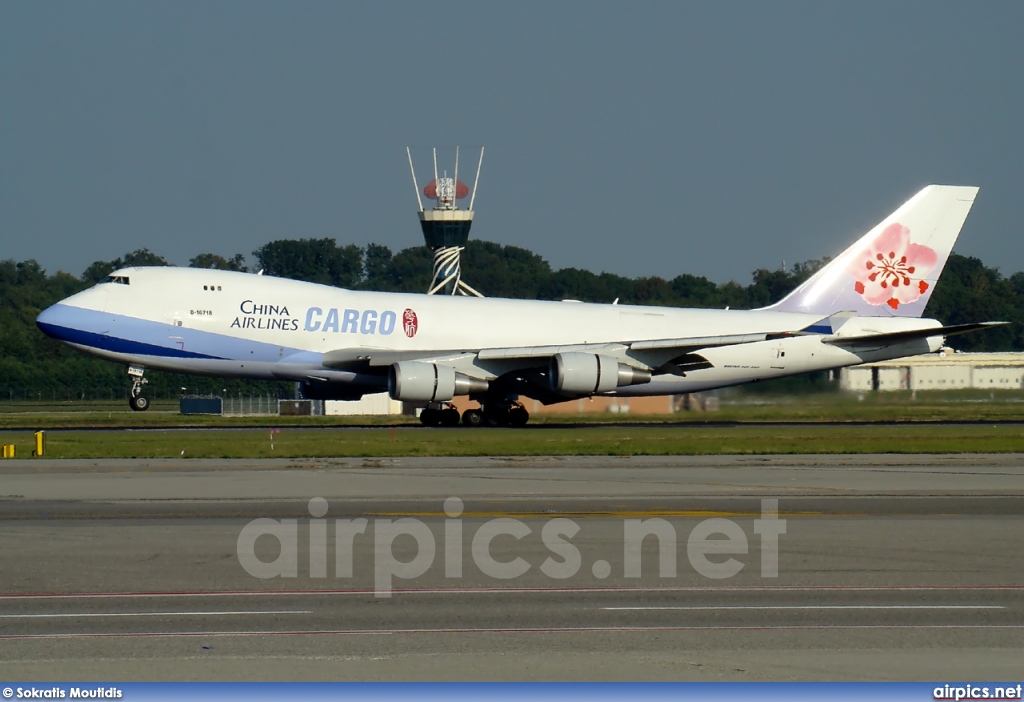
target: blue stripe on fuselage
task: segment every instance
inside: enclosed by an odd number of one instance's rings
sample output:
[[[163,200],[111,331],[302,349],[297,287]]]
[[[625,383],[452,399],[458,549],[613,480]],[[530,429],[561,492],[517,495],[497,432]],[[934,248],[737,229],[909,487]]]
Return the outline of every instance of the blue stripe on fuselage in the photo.
[[[140,355],[179,358],[191,358],[220,359],[221,357],[195,353],[179,349],[166,347],[84,331],[37,321],[37,326],[46,334],[51,337],[68,343],[106,351],[130,355]]]
[[[36,321],[38,327],[47,335],[65,342],[105,351],[125,354],[183,358],[277,362],[283,357],[301,352],[301,349],[245,339],[222,334],[65,305],[58,303],[41,312]]]

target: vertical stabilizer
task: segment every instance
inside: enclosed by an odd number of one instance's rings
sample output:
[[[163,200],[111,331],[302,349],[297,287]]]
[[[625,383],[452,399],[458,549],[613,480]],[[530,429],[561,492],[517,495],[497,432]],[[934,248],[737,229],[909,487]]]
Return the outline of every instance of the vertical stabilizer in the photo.
[[[789,312],[802,312],[826,315],[841,311],[852,311],[861,316],[921,316],[978,192],[978,187],[931,185],[922,190],[781,301],[765,309]]]

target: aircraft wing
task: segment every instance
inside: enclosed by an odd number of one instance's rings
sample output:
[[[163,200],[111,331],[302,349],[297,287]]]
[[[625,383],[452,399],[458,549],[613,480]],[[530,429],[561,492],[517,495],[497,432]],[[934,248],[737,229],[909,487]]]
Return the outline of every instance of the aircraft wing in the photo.
[[[455,362],[461,360],[475,360],[486,363],[526,362],[526,365],[539,365],[559,353],[580,352],[609,355],[625,362],[660,369],[675,358],[681,360],[699,349],[757,342],[778,336],[778,333],[764,333],[645,340],[568,345],[492,348],[461,350],[403,351],[369,348],[341,349],[327,352],[323,356],[323,367],[338,369],[349,369],[383,367],[402,361],[441,362]],[[704,359],[691,359],[679,365],[689,365],[690,371],[700,367],[711,367]],[[660,371],[676,373],[677,369],[671,368]]]
[[[854,331],[843,337],[836,328],[845,326],[845,318],[825,319],[803,328],[728,335],[633,340],[596,343],[470,349],[398,350],[364,347],[332,350],[320,355],[318,367],[297,368],[315,388],[320,383],[329,384],[346,376],[356,385],[382,388],[386,374],[388,387],[407,389],[392,391],[406,399],[448,401],[455,395],[486,391],[492,383],[516,394],[526,394],[545,403],[561,401],[568,397],[607,392],[617,387],[647,383],[656,375],[686,376],[692,372],[715,367],[708,349],[752,344],[804,335],[818,336],[822,343],[846,347],[853,351],[881,347],[922,339],[959,334],[1002,324],[993,322],[947,326],[936,326],[887,332],[867,330]]]
[[[711,363],[698,352],[704,349],[752,343],[810,333],[821,333],[823,343],[841,346],[859,347],[895,344],[913,340],[939,336],[950,336],[1001,325],[1006,322],[988,322],[844,336],[830,334],[826,331],[840,327],[845,319],[827,318],[800,330],[715,336],[671,338],[583,344],[472,349],[452,349],[399,351],[365,347],[333,350],[323,354],[322,363],[327,373],[305,370],[306,377],[330,375],[332,371],[378,374],[385,368],[401,361],[413,361],[455,366],[464,374],[479,377],[498,376],[515,370],[542,367],[555,355],[576,352],[598,354],[615,358],[622,363],[658,374],[685,375],[689,372],[712,367]]]
[[[706,337],[695,337],[625,342],[612,344],[594,344],[563,346],[520,347],[497,349],[483,349],[477,354],[481,360],[513,358],[545,358],[555,354],[573,351],[596,352],[607,350],[627,349],[635,351],[677,351],[681,354],[695,349],[756,342],[765,340],[769,337],[767,333]]]

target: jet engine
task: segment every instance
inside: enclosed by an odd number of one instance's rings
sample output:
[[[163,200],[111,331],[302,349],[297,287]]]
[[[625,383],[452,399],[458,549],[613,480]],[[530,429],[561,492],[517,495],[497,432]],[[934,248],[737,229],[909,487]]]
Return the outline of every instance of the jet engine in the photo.
[[[614,358],[608,356],[578,352],[568,352],[553,355],[550,364],[550,375],[552,386],[557,392],[567,394],[589,394],[609,392],[619,387],[646,383],[651,380],[651,373],[619,362]]]
[[[551,357],[551,387],[560,393],[590,395],[595,393],[610,392],[616,388],[650,382],[650,370],[645,370],[621,363],[610,356],[604,356],[594,353],[568,352],[570,353],[557,353]]]
[[[447,366],[411,361],[401,361],[391,365],[388,375],[388,392],[393,399],[404,401],[430,401],[443,402],[450,401],[454,396],[486,392],[488,385],[487,381],[462,374]]]

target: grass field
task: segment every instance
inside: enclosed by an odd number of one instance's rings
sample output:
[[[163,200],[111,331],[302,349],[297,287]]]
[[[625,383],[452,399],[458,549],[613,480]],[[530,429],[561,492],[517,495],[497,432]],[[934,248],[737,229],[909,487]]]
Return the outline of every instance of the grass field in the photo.
[[[663,415],[589,414],[583,415],[533,415],[531,425],[556,424],[696,424],[731,422],[918,422],[941,421],[996,422],[1024,422],[1024,391],[948,391],[943,392],[919,392],[914,396],[907,392],[853,394],[831,393],[785,396],[749,396],[724,402],[719,410],[711,412],[681,412]],[[180,415],[176,401],[155,401],[148,412],[133,413],[123,401],[55,402],[0,402],[0,429],[17,429],[237,427],[386,426],[418,425],[416,418],[405,416],[367,417],[282,417],[274,415],[236,416]]]
[[[1024,424],[969,425],[924,425],[664,426],[596,426],[565,428],[539,426],[520,429],[430,429],[418,427],[309,429],[283,428],[275,435],[272,451],[270,431],[253,429],[204,429],[125,431],[57,431],[47,434],[46,456],[50,458],[214,458],[444,456],[633,455],[689,455],[738,454],[1024,452]],[[16,444],[18,457],[30,457],[34,439],[30,432],[0,432],[0,442]]]
[[[182,416],[173,401],[155,402],[149,412],[133,413],[122,402],[0,403],[0,443],[15,445],[17,458],[29,458],[34,445],[32,430],[47,430],[47,458],[229,458],[367,456],[688,455],[714,454],[1024,452],[1024,392],[966,392],[878,393],[859,396],[836,393],[783,397],[750,397],[724,404],[714,412],[682,412],[669,415],[535,415],[525,429],[424,429],[413,416],[372,417]],[[270,427],[278,430],[271,450]]]

